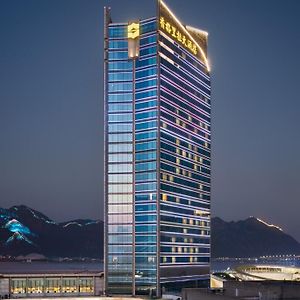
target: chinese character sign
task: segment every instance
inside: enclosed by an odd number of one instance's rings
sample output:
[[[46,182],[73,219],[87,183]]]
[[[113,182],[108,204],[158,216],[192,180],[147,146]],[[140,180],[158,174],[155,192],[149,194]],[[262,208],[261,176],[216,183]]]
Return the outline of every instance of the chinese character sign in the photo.
[[[160,30],[161,29],[170,35],[171,37],[182,45],[189,50],[195,55],[197,55],[198,52],[197,45],[185,35],[175,26],[170,21],[165,19],[165,17],[161,16],[159,22],[160,26]]]

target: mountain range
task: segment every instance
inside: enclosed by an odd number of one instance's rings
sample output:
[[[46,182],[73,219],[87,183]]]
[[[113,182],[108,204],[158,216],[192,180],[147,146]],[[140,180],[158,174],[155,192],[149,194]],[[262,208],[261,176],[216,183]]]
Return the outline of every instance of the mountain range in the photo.
[[[23,205],[19,206],[14,206],[8,209],[0,208],[0,256],[15,256],[26,255],[32,253],[37,253],[48,258],[66,257],[71,258],[103,258],[103,222],[99,220],[80,219],[67,222],[57,223],[50,219],[42,213]],[[300,254],[300,244],[288,234],[284,233],[280,227],[269,224],[255,217],[250,217],[245,220],[234,222],[227,222],[217,217],[211,219],[212,232],[211,236],[212,250],[212,257],[256,257],[265,255]]]
[[[91,220],[74,220],[69,222],[57,223],[38,211],[22,205],[23,206],[14,206],[8,209],[0,209],[0,255],[10,255],[14,256],[25,255],[31,253],[39,253],[47,257],[82,257],[99,258],[103,257],[103,222]]]

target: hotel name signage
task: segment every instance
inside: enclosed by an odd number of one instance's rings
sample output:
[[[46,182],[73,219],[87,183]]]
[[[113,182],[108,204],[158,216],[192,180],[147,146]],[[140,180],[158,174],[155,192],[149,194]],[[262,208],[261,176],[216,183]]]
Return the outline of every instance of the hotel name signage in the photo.
[[[191,52],[195,55],[199,54],[198,53],[197,45],[192,41],[184,34],[179,30],[177,26],[170,21],[165,18],[164,16],[160,16],[159,25],[160,23],[160,29],[165,32],[169,34],[173,39],[182,45]]]

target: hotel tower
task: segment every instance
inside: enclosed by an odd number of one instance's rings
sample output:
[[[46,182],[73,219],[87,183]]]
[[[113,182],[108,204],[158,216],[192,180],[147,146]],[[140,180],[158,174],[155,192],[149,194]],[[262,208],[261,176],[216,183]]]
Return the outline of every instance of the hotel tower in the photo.
[[[104,173],[105,177],[104,197],[105,207],[105,255],[104,259],[105,279],[105,290],[107,294],[128,294],[132,295],[147,294],[158,296],[170,290],[208,285],[210,266],[210,224],[211,122],[210,77],[207,56],[207,32],[184,24],[174,14],[163,1],[157,0],[157,14],[147,19],[135,19],[122,23],[113,23],[110,8],[104,8],[104,119],[105,147],[104,151],[105,167]]]

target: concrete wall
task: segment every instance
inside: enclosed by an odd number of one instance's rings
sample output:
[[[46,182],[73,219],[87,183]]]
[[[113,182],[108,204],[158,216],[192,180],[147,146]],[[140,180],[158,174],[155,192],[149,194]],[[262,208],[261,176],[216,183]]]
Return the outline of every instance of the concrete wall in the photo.
[[[207,289],[195,288],[188,288],[182,290],[182,300],[237,300],[235,297],[225,296],[224,295],[216,294],[212,292]]]
[[[4,296],[9,294],[9,279],[7,278],[0,278],[0,297],[4,297]]]
[[[95,277],[94,288],[94,295],[97,296],[103,295],[104,291],[104,280],[102,276],[102,278],[98,277]]]
[[[259,297],[259,299],[264,300],[290,299],[300,299],[300,283],[295,282],[275,281],[246,281],[242,282],[238,281],[228,281],[224,283],[224,295],[232,297]]]

